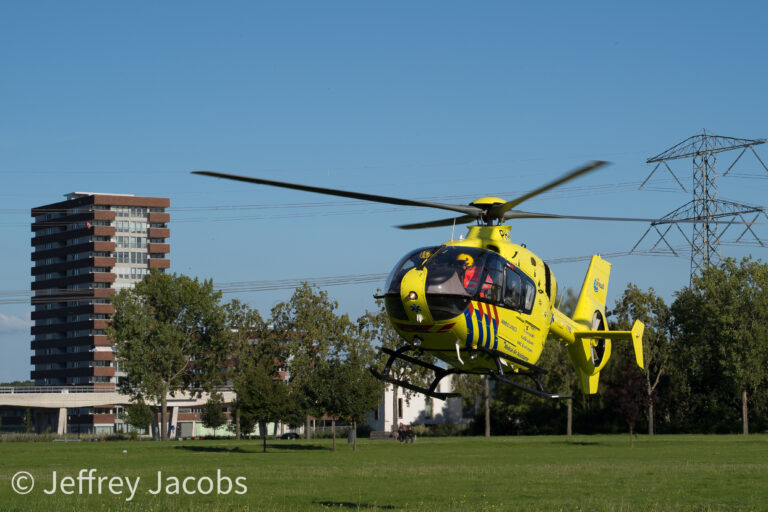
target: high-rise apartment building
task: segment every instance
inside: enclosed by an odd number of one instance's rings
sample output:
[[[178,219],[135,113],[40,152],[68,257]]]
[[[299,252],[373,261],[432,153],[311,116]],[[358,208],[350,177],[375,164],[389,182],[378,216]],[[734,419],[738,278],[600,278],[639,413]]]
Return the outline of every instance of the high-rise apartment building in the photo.
[[[66,195],[66,201],[32,208],[32,260],[33,350],[31,379],[39,386],[86,386],[113,389],[120,375],[111,343],[104,331],[108,319],[114,310],[110,303],[110,296],[121,288],[132,286],[152,269],[163,271],[169,267],[168,198],[136,197],[132,195],[76,192]],[[108,423],[109,418],[101,418],[101,422]]]

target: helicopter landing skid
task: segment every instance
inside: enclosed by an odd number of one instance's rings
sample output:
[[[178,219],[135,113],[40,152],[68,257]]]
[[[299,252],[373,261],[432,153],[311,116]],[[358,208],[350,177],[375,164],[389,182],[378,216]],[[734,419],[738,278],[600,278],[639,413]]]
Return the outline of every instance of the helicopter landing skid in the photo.
[[[478,350],[488,355],[495,363],[497,368],[496,371],[489,371],[488,374],[495,380],[503,383],[508,384],[521,390],[543,398],[556,399],[564,399],[573,398],[573,395],[566,395],[554,394],[547,391],[541,380],[542,375],[548,373],[547,370],[523,360],[503,353],[496,350],[478,347]],[[516,372],[515,375],[523,375],[528,377],[535,383],[536,388],[529,387],[509,379],[503,370],[502,359],[526,368],[526,370]]]
[[[382,346],[382,351],[390,356],[387,361],[384,369],[382,373],[371,367],[369,369],[376,378],[431,397],[442,400],[455,397],[461,397],[462,395],[458,393],[444,393],[435,391],[439,382],[446,376],[451,374],[462,373],[453,368],[447,369],[439,367],[430,363],[404,354],[410,350],[414,350],[414,346],[406,345],[396,350],[392,350]],[[424,388],[390,376],[389,373],[392,365],[397,358],[433,371],[435,376],[428,389]]]
[[[443,393],[435,391],[439,382],[448,375],[471,373],[452,368],[443,368],[404,353],[416,348],[410,345],[406,345],[394,350],[382,347],[382,351],[390,356],[386,362],[384,370],[380,374],[375,368],[368,368],[376,378],[428,396],[442,400],[453,397],[462,397],[460,393]],[[497,370],[489,370],[487,374],[497,381],[507,384],[536,396],[552,399],[561,399],[574,398],[570,395],[562,395],[550,393],[546,390],[541,380],[541,376],[547,372],[547,370],[512,356],[507,355],[495,350],[478,347],[478,350],[483,352],[495,362]],[[389,375],[393,362],[398,359],[411,363],[433,371],[434,378],[428,388],[421,387],[402,380],[397,379]],[[526,368],[527,370],[516,372],[516,375],[523,375],[528,377],[536,384],[535,388],[524,385],[509,379],[503,370],[502,359]]]
[[[546,391],[540,379],[540,374],[536,375],[524,374],[531,378],[536,383],[537,389],[532,388],[510,380],[504,375],[500,375],[494,372],[489,372],[489,374],[494,380],[511,385],[519,389],[540,397],[552,399],[562,399],[573,398],[573,395],[565,395],[553,394]]]

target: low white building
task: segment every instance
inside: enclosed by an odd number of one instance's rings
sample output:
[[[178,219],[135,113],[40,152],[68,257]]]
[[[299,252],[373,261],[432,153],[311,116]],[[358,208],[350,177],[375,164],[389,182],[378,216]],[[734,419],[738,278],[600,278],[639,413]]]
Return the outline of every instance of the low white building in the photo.
[[[382,431],[395,431],[400,423],[407,425],[460,424],[468,424],[472,418],[465,417],[461,398],[449,398],[445,400],[436,399],[400,387],[396,388],[396,397],[394,393],[392,384],[388,384],[380,400],[378,409],[372,414],[368,424],[373,430]],[[452,388],[452,376],[448,375],[440,382],[436,391],[441,392],[450,392]]]

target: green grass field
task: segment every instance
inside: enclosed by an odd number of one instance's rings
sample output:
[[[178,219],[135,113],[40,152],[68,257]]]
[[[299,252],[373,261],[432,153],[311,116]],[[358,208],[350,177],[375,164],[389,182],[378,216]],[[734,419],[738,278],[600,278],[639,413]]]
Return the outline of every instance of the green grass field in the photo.
[[[261,453],[260,441],[113,442],[101,443],[0,443],[0,508],[4,511],[96,510],[100,511],[293,510],[502,510],[630,511],[635,510],[768,510],[768,436],[640,436],[632,449],[626,436],[607,436],[468,438],[420,438],[414,445],[401,445],[393,441],[361,441],[357,453],[343,439],[336,454],[330,451],[330,441],[269,441],[267,454]],[[140,477],[133,500],[126,501],[129,491],[113,496],[104,485],[101,494],[88,494],[87,480],[80,496],[76,480],[69,496],[60,489],[50,495],[55,470],[59,484],[65,475],[76,479],[79,471],[93,468],[95,477],[127,477],[133,482]],[[228,494],[216,494],[217,469],[230,478],[245,477],[246,494],[236,495],[237,486]],[[25,470],[35,478],[34,489],[27,495],[17,495],[12,488],[12,475]],[[212,494],[167,494],[173,490],[173,477],[187,481],[187,489],[208,491],[208,477],[213,485]],[[159,471],[170,487],[154,495]],[[226,481],[222,481],[222,492],[227,490]]]

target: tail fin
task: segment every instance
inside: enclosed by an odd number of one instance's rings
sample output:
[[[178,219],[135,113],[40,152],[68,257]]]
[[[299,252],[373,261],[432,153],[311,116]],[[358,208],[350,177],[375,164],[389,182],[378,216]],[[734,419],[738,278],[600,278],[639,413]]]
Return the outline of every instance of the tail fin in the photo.
[[[586,394],[593,394],[597,392],[600,372],[610,358],[611,352],[611,340],[632,340],[638,366],[643,367],[642,338],[644,326],[641,322],[636,321],[631,331],[608,331],[605,310],[611,264],[595,254],[592,259],[583,284],[572,319],[569,319],[569,336],[561,336],[566,343],[572,361],[578,373],[582,392]],[[563,318],[557,314],[558,319]]]
[[[573,320],[581,325],[588,326],[592,329],[598,329],[598,325],[602,323],[604,329],[605,323],[605,306],[607,298],[607,289],[610,276],[611,264],[602,259],[599,255],[593,256],[589,267],[574,311]]]
[[[582,392],[586,394],[593,394],[597,392],[600,371],[611,356],[611,344],[610,339],[581,336],[581,333],[591,331],[602,331],[606,329],[605,306],[607,298],[607,291],[610,274],[611,264],[595,254],[591,261],[574,311],[573,320],[578,326],[578,331],[574,332],[575,342],[568,346],[570,356],[579,375]]]

